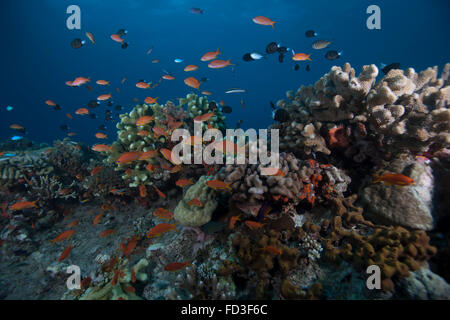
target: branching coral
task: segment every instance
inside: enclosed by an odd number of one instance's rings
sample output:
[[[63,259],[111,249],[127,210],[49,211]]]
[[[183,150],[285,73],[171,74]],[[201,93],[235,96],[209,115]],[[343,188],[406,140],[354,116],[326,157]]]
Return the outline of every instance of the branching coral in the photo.
[[[26,186],[28,189],[28,193],[32,199],[36,199],[38,207],[43,208],[47,206],[51,202],[57,199],[61,199],[65,200],[77,197],[77,192],[75,189],[76,183],[74,180],[69,186],[65,186],[54,176],[50,178],[49,176],[39,176],[38,178],[35,176],[30,179],[26,179],[27,183]]]

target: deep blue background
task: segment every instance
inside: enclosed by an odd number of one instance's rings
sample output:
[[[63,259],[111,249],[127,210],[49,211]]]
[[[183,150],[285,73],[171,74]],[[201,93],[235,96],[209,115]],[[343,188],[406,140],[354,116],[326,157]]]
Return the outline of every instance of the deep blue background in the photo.
[[[0,57],[0,140],[6,139],[17,133],[8,128],[11,123],[19,123],[27,128],[27,136],[37,141],[51,142],[67,135],[58,128],[62,124],[68,124],[71,130],[79,133],[73,140],[94,143],[98,125],[104,123],[104,104],[94,112],[100,116],[97,120],[76,116],[73,112],[101,94],[112,92],[114,101],[130,110],[134,104],[132,98],[159,97],[160,104],[193,91],[182,82],[187,76],[210,77],[210,81],[202,85],[200,89],[212,91],[214,101],[225,100],[234,110],[228,118],[228,125],[233,128],[238,119],[242,119],[244,128],[265,128],[272,122],[269,102],[284,98],[287,90],[314,83],[333,66],[349,62],[359,71],[364,64],[400,62],[403,68],[412,67],[418,71],[437,64],[441,68],[449,60],[450,44],[448,40],[450,0],[347,0],[343,1],[257,0],[199,0],[195,1],[173,0],[107,0],[0,0],[0,27],[2,31]],[[280,42],[298,52],[312,53],[311,72],[305,72],[303,62],[299,71],[295,72],[290,57],[281,65],[275,54],[264,60],[247,63],[242,61],[242,54],[251,51],[264,52],[265,46],[272,41]],[[324,59],[325,50],[317,51],[311,49],[312,40],[303,36],[306,29],[313,29],[320,34],[319,38],[333,40],[331,49],[344,50],[344,54],[337,62]],[[205,52],[215,50],[218,46],[223,53],[219,57],[238,64],[233,73],[231,68],[212,70],[200,58]],[[82,14],[82,30],[67,30],[66,25],[66,7],[72,4],[80,5]],[[367,30],[366,25],[366,8],[372,4],[380,5],[382,13],[382,30]],[[163,75],[162,69],[166,69],[177,77],[176,81],[164,81],[161,86],[151,91],[136,88],[135,83],[140,79],[156,81]],[[109,37],[120,28],[127,28],[129,46],[125,51]],[[65,82],[79,76],[91,77],[92,93],[86,87],[74,88],[66,86]],[[278,22],[273,28],[252,23],[252,17],[262,14]],[[70,42],[77,37],[86,39],[86,45],[78,50],[71,49]],[[247,94],[227,95],[223,92],[230,87],[241,87],[248,90]],[[107,122],[109,143],[116,139],[115,123]],[[49,98],[64,107],[62,111],[54,111],[43,102]],[[187,73],[182,70],[186,64],[195,64],[201,67],[198,71]],[[100,87],[93,82],[99,79],[111,80],[111,87]],[[94,34],[97,44],[93,45],[84,37],[86,30]],[[203,16],[189,13],[191,6],[204,9]],[[186,63],[178,64],[173,62],[174,58],[183,58]],[[5,112],[6,105],[15,106],[14,112]],[[242,109],[239,102],[243,97],[247,108]],[[74,120],[66,118],[67,111],[74,115]],[[162,60],[158,65],[150,62],[155,58]],[[119,83],[124,76],[128,79],[124,86]],[[145,54],[152,45],[154,49],[150,55]],[[116,87],[121,87],[121,94],[116,93]]]

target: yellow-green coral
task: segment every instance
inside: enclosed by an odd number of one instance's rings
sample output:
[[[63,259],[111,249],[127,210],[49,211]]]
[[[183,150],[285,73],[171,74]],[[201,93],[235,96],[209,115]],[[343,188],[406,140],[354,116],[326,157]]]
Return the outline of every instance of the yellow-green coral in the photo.
[[[221,130],[226,128],[225,117],[222,113],[217,107],[214,102],[215,107],[210,106],[211,103],[206,96],[200,97],[192,93],[183,98],[179,100],[181,106],[187,105],[187,109],[188,117],[192,119],[197,116],[205,114],[210,112],[214,112],[215,116],[211,117],[209,120],[202,123],[202,128],[205,129],[207,128],[208,124],[210,124],[215,128]]]

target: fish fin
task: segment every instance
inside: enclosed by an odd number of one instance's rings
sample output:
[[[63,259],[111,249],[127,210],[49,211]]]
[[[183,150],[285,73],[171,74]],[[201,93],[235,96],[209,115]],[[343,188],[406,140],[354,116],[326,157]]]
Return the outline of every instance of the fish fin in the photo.
[[[376,174],[373,175],[374,179],[373,183],[377,183],[381,181],[381,176],[380,176]]]
[[[218,55],[220,55],[221,54],[220,49],[218,46],[216,53]]]
[[[271,25],[274,30],[274,24],[278,22],[273,21]]]

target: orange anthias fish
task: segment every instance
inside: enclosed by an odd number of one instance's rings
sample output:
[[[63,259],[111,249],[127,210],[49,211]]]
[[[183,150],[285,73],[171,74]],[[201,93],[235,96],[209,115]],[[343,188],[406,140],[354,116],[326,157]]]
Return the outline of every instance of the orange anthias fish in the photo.
[[[80,115],[87,115],[89,114],[89,110],[86,108],[80,108],[76,110],[75,114]]]
[[[107,93],[109,94],[104,94],[97,97],[97,100],[102,101],[104,101],[110,99],[112,97],[111,93]]]
[[[207,121],[212,118],[215,114],[211,112],[201,115],[195,117],[194,120],[194,121],[199,122],[203,121]]]
[[[107,145],[101,144],[97,144],[92,147],[92,150],[98,152],[104,152],[111,151],[112,149],[112,147]]]
[[[98,80],[95,82],[99,85],[110,85],[110,82],[105,80]]]
[[[142,136],[142,137],[147,136],[151,134],[149,131],[145,130],[141,130],[137,132],[137,135]]]
[[[192,179],[180,179],[176,181],[176,185],[179,187],[183,187],[182,188],[187,186],[193,184],[193,183]]]
[[[69,119],[73,119],[72,115],[69,113],[66,114],[66,115]]]
[[[149,230],[149,231],[147,234],[147,238],[153,237],[157,237],[162,235],[164,233],[172,231],[170,230],[177,231],[176,226],[175,224],[161,223]]]
[[[189,65],[185,67],[184,70],[186,72],[194,71],[198,69],[198,66],[194,65]]]
[[[229,225],[229,229],[233,229],[237,221],[241,219],[240,218],[239,216],[233,216],[230,218]]]
[[[175,80],[175,77],[174,77],[170,75],[166,75],[168,74],[162,76],[162,78],[166,80]]]
[[[173,164],[176,165],[181,163],[180,159],[173,154],[171,150],[165,148],[161,148],[160,151],[164,158]]]
[[[140,197],[145,198],[147,195],[147,190],[145,185],[140,185],[139,188]]]
[[[37,208],[36,202],[34,200],[33,202],[27,201],[21,201],[23,202],[19,202],[15,203],[9,207],[9,210],[14,211],[18,211],[33,208]]]
[[[166,197],[166,195],[162,192],[155,186],[154,187],[154,188],[157,193],[161,198],[165,199]]]
[[[92,168],[91,175],[92,176],[93,176],[97,174],[103,170],[103,167],[102,166],[99,166],[95,167],[93,170]]]
[[[252,230],[258,229],[262,227],[264,225],[258,222],[248,220],[244,222],[246,223],[245,224]]]
[[[60,262],[65,259],[67,258],[71,251],[72,247],[70,244],[62,253],[58,259],[58,262]]]
[[[56,106],[56,103],[51,100],[46,100],[45,103],[50,106]]]
[[[122,164],[127,164],[135,161],[138,160],[142,153],[143,152],[135,151],[130,151],[132,152],[128,152],[124,153],[118,158],[117,163]]]
[[[281,255],[282,251],[281,250],[276,248],[273,246],[264,246],[266,247],[262,248],[263,251],[274,255]]]
[[[122,252],[125,257],[128,257],[134,250],[136,248],[138,237],[134,236],[131,240],[128,241],[126,245],[123,242],[121,245]]]
[[[253,22],[260,25],[264,25],[268,26],[268,25],[272,26],[273,29],[276,22],[271,20],[272,19],[262,16],[257,16],[252,19]]]
[[[167,133],[163,128],[155,126],[155,127],[152,128],[152,129],[154,133],[155,138],[158,138],[160,136],[167,136]]]
[[[303,61],[307,60],[311,61],[310,55],[312,54],[310,54],[308,55],[304,53],[296,53],[296,54],[292,56],[292,60],[297,61]]]
[[[214,60],[217,56],[221,54],[221,53],[218,47],[217,51],[213,52],[215,51],[205,53],[201,58],[201,61],[207,61]]]
[[[173,213],[166,209],[162,208],[157,208],[152,214],[160,219],[169,220],[173,219],[174,216]]]
[[[117,232],[113,229],[108,229],[106,230],[101,233],[100,233],[99,237],[105,237],[113,234]]]
[[[232,66],[235,65],[231,63],[229,58],[229,60],[215,60],[211,61],[208,65],[209,68],[217,69],[219,68],[223,68],[228,66]]]
[[[153,158],[157,156],[158,155],[158,151],[156,150],[148,150],[150,151],[142,152],[138,159],[139,160],[148,160]]]
[[[25,129],[24,127],[18,124],[13,124],[9,126],[11,127],[9,128],[20,131],[24,131]]]
[[[108,139],[107,135],[103,133],[99,132],[95,134],[95,137],[99,139]]]
[[[93,44],[95,44],[95,39],[93,34],[89,32],[86,32],[86,35],[88,38],[92,43]]]
[[[226,183],[222,181],[218,180],[210,180],[205,183],[207,186],[215,190],[232,190],[229,183]]]
[[[165,271],[170,271],[174,272],[184,268],[193,264],[190,262],[175,262],[167,264],[164,268]]]
[[[94,228],[98,223],[99,223],[102,218],[104,213],[100,213],[94,218],[93,223]]]
[[[83,77],[78,77],[73,81],[71,82],[71,86],[80,86],[88,82],[90,82],[90,77],[87,78]]]
[[[409,177],[402,174],[388,173],[384,174],[380,176],[378,175],[374,175],[375,178],[374,183],[380,182],[384,182],[387,186],[388,185],[407,186],[415,184],[415,180]]]
[[[194,198],[188,202],[187,205],[189,206],[193,206],[202,207],[203,205],[203,204],[198,198]]]
[[[204,90],[205,91],[201,91],[202,94],[207,95],[212,95],[212,92]]]
[[[200,83],[196,78],[192,77],[189,77],[185,79],[184,82],[187,86],[197,89],[199,89],[200,85]]]
[[[147,164],[145,168],[147,168],[145,169],[151,172],[155,172],[157,170],[157,166],[153,164]]]
[[[80,220],[75,220],[77,221],[74,221],[67,225],[67,228],[71,228],[77,226],[79,224]]]
[[[157,103],[157,100],[159,97],[154,98],[150,97],[146,97],[144,101],[147,104],[153,104]]]
[[[55,239],[51,240],[51,243],[54,244],[54,243],[63,241],[69,239],[75,234],[75,230],[67,230],[58,235]]]
[[[123,40],[118,34],[112,34],[111,37],[111,39],[117,42],[122,43],[124,42],[124,38]]]
[[[148,89],[150,88],[150,84],[143,81],[141,81],[137,83],[136,86],[137,88],[144,89]]]
[[[151,116],[145,115],[146,116],[142,116],[136,121],[136,125],[139,126],[143,126],[149,123],[154,120],[155,120],[155,116]]]

